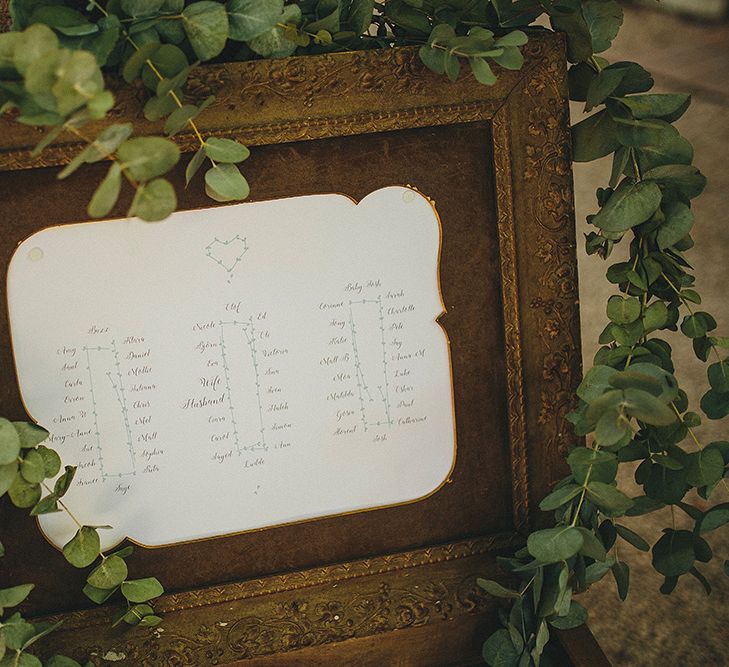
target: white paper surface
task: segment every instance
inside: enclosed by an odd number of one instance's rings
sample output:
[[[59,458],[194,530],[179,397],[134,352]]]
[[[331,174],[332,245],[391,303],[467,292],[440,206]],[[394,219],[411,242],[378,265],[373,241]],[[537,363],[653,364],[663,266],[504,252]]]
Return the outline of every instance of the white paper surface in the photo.
[[[105,547],[127,537],[144,545],[157,546],[415,500],[433,492],[447,479],[455,458],[455,433],[448,340],[435,319],[443,312],[438,275],[440,232],[436,211],[425,197],[405,187],[388,187],[372,193],[357,205],[343,195],[318,195],[176,213],[162,224],[131,220],[86,223],[43,229],[21,244],[12,258],[8,278],[8,299],[13,345],[22,397],[31,416],[51,431],[51,444],[79,473],[65,500],[84,524],[112,524],[113,530],[101,531]],[[41,516],[41,529],[59,547],[73,535],[76,527],[63,513]]]

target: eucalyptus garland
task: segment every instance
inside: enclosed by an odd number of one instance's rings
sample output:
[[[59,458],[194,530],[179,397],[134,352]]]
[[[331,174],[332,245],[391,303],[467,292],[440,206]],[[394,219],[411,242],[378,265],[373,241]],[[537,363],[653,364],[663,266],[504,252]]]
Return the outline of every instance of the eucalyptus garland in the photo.
[[[601,346],[579,387],[570,421],[586,444],[572,449],[567,458],[570,472],[539,505],[554,516],[554,527],[530,533],[523,548],[500,561],[513,584],[510,588],[491,580],[478,580],[484,590],[511,603],[499,613],[503,626],[484,641],[483,658],[494,667],[522,667],[555,664],[550,654],[550,628],[573,628],[585,622],[588,613],[572,596],[611,573],[623,600],[629,591],[629,567],[617,554],[620,540],[652,555],[653,566],[665,579],[660,591],[670,593],[684,574],[692,577],[709,592],[711,587],[699,568],[714,557],[704,535],[729,522],[729,502],[700,509],[683,500],[691,489],[708,501],[719,484],[727,488],[729,441],[701,443],[694,430],[701,422],[675,376],[671,349],[662,332],[679,330],[691,340],[699,361],[716,360],[707,369],[709,388],[699,405],[706,418],[722,419],[729,411],[729,338],[715,335],[716,320],[703,309],[685,253],[693,246],[691,200],[702,192],[706,180],[693,165],[693,147],[672,125],[689,108],[689,95],[650,93],[654,79],[639,64],[602,58],[622,24],[623,14],[616,0],[299,0],[230,0],[226,2],[174,0],[17,0],[11,3],[13,31],[0,35],[0,111],[12,113],[16,122],[47,128],[37,153],[64,134],[79,138],[86,146],[57,176],[65,179],[83,164],[107,160],[110,167],[87,206],[90,217],[106,217],[115,206],[123,185],[135,191],[128,214],[150,221],[165,219],[177,207],[176,192],[166,176],[181,158],[172,137],[185,128],[195,133],[200,147],[185,167],[188,184],[204,168],[205,193],[216,201],[245,200],[250,190],[240,167],[250,151],[236,140],[202,136],[195,120],[215,98],[194,105],[185,98],[185,82],[199,62],[246,60],[420,44],[420,58],[427,67],[454,80],[469,70],[480,83],[494,85],[501,68],[521,69],[528,33],[522,30],[546,13],[554,29],[567,33],[570,98],[584,103],[589,116],[573,127],[573,159],[579,162],[614,156],[610,182],[597,191],[597,212],[587,220],[595,229],[586,236],[587,251],[606,260],[621,240],[629,245],[629,259],[609,265],[606,279],[616,287],[605,308],[608,322],[599,339]],[[38,426],[0,419],[0,493],[33,515],[66,510],[79,529],[63,553],[75,567],[91,567],[84,593],[99,604],[119,591],[127,604],[114,621],[151,626],[160,621],[149,602],[164,591],[155,577],[129,581],[126,562],[132,548],[101,554],[98,526],[82,526],[62,501],[76,470],[68,465],[62,475],[59,454],[42,444],[48,434]],[[28,649],[53,627],[30,624],[18,613],[1,616],[28,597],[32,584],[0,590],[0,667],[41,665]],[[134,137],[132,124],[115,123],[93,136],[87,125],[105,117],[116,104],[103,76],[116,75],[149,91],[143,114],[150,121],[164,120],[165,137]],[[621,522],[621,518],[643,515],[667,506],[683,511],[694,525],[691,531],[668,526],[653,546]],[[618,465],[631,462],[644,495],[632,498],[617,487]],[[57,655],[47,663],[53,667],[73,667],[77,662]]]

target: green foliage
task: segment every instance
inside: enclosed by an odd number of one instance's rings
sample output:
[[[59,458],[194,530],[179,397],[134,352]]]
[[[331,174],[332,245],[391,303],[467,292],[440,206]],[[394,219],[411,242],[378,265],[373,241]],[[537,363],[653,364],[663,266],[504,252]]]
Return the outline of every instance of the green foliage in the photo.
[[[110,124],[95,136],[86,135],[88,122],[104,118],[114,105],[113,94],[104,88],[104,72],[116,72],[148,93],[143,114],[172,137],[184,132],[200,140],[184,171],[188,186],[201,170],[207,195],[218,202],[246,199],[250,188],[238,165],[250,156],[247,148],[231,138],[203,137],[195,122],[215,98],[193,103],[184,97],[187,80],[196,63],[218,58],[253,59],[418,44],[421,62],[434,73],[454,80],[467,75],[488,86],[522,67],[527,26],[542,14],[567,35],[570,99],[584,103],[587,116],[572,127],[573,160],[589,161],[612,155],[610,182],[596,192],[597,206],[586,241],[587,252],[607,260],[616,244],[628,244],[628,259],[609,265],[606,278],[617,289],[606,304],[606,320],[593,366],[585,373],[569,420],[586,442],[568,453],[569,475],[555,486],[539,506],[554,515],[554,525],[528,535],[524,549],[501,561],[516,586],[479,578],[481,589],[511,604],[501,627],[484,642],[483,655],[488,664],[514,667],[547,664],[549,628],[573,628],[586,621],[587,613],[571,596],[611,573],[621,600],[629,596],[630,570],[617,556],[617,543],[652,553],[653,567],[666,578],[660,590],[669,594],[686,574],[708,591],[709,583],[696,567],[714,556],[701,535],[729,524],[727,503],[697,509],[682,500],[691,488],[708,501],[717,485],[726,485],[729,443],[721,441],[700,446],[693,429],[701,423],[675,377],[671,348],[661,332],[678,331],[690,339],[700,362],[716,357],[707,367],[708,388],[699,405],[708,419],[721,419],[729,414],[729,339],[714,334],[718,324],[708,312],[694,308],[701,303],[685,253],[693,246],[691,202],[705,187],[705,178],[693,164],[693,148],[672,124],[690,107],[689,95],[652,93],[653,77],[636,62],[610,62],[603,57],[624,20],[617,0],[485,0],[476,3],[451,0],[309,0],[229,0],[225,2],[174,0],[91,2],[17,0],[11,4],[16,31],[0,35],[0,110],[16,112],[16,121],[47,129],[37,152],[58,139],[80,138],[86,146],[58,175],[69,178],[83,165],[109,159],[110,166],[88,204],[90,217],[112,215],[125,186],[134,190],[128,213],[150,221],[166,218],[178,205],[168,174],[179,162],[179,150],[169,137],[134,137],[130,124]],[[44,445],[46,430],[0,418],[0,493],[33,515],[66,510],[63,501],[76,470],[68,465],[60,475],[60,458]],[[116,595],[128,603],[113,622],[151,627],[160,621],[149,602],[163,591],[155,578],[127,580],[130,548],[102,555],[98,527],[80,525],[63,552],[74,566],[91,568],[83,592],[98,605]],[[619,518],[644,515],[667,505],[678,507],[694,522],[694,530],[669,530],[652,546]],[[1,640],[19,655],[45,631],[14,615],[2,621]],[[616,486],[619,464],[636,462],[635,477],[644,494],[631,499]],[[31,590],[23,585],[0,592],[0,607],[11,607]],[[61,667],[77,664],[57,655],[49,664]]]
[[[83,568],[94,566],[88,574],[84,594],[99,605],[121,589],[128,608],[119,619],[129,625],[154,626],[162,620],[147,603],[142,610],[137,602],[148,602],[162,594],[164,589],[156,578],[128,580],[128,569],[124,559],[132,553],[132,547],[126,547],[108,556],[102,553],[99,531],[106,526],[82,526],[61,499],[65,496],[72,484],[76,470],[74,466],[66,466],[61,474],[61,460],[57,452],[43,444],[49,435],[46,430],[32,423],[12,422],[0,417],[0,453],[4,454],[6,462],[0,466],[0,498],[6,494],[15,507],[29,509],[31,517],[50,512],[64,511],[79,528],[63,549],[64,558],[74,567]],[[18,611],[7,616],[8,610],[18,606],[31,594],[34,585],[25,583],[0,590],[0,665],[41,665],[38,659],[29,651],[34,644],[60,624],[34,624],[26,621]],[[54,656],[45,663],[47,667],[80,667],[79,663],[64,656]],[[5,554],[0,542],[0,558]]]

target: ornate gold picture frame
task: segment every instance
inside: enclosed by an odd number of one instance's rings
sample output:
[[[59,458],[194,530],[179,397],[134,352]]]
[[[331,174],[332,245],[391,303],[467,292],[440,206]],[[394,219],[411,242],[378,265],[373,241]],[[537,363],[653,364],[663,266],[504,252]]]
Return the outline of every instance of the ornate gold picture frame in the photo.
[[[421,66],[414,48],[349,53],[199,67],[192,76],[188,90],[195,99],[216,95],[216,103],[203,114],[200,127],[207,135],[237,138],[254,149],[245,169],[256,200],[338,191],[356,199],[384,185],[409,184],[435,199],[443,228],[441,282],[448,313],[440,320],[451,341],[458,451],[455,467],[445,487],[421,502],[157,549],[136,549],[133,574],[158,576],[168,591],[155,606],[165,619],[156,629],[111,630],[108,608],[93,608],[81,593],[83,573],[72,571],[21,511],[0,504],[7,554],[0,576],[37,582],[27,613],[66,621],[44,641],[44,651],[119,665],[214,665],[241,661],[247,665],[479,665],[482,639],[496,623],[495,603],[475,585],[476,576],[498,576],[494,557],[520,541],[525,529],[539,521],[537,502],[562,473],[562,460],[573,436],[565,421],[581,371],[566,72],[563,42],[559,35],[535,33],[525,48],[526,63],[520,72],[502,71],[494,88],[482,86],[468,75],[451,85]],[[44,227],[81,221],[103,165],[88,165],[63,184],[55,179],[56,167],[69,161],[79,147],[62,139],[34,158],[29,153],[40,137],[36,131],[0,119],[0,179],[3,231],[0,240],[3,279],[16,244]],[[0,323],[0,411],[7,418],[24,419],[10,347],[7,316]],[[142,90],[120,93],[117,120],[132,120],[141,135],[161,131],[142,117]],[[176,176],[181,210],[209,206],[198,184],[184,190],[184,163]],[[197,147],[192,134],[175,137],[184,152]],[[119,217],[126,201],[109,217]]]

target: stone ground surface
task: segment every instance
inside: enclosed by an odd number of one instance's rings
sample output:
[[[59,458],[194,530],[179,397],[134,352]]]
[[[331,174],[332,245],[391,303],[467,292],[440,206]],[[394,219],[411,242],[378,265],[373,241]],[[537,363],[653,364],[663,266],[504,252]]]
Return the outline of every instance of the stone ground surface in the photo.
[[[694,202],[696,247],[689,253],[696,270],[698,292],[704,297],[704,308],[716,316],[721,334],[729,334],[729,169],[729,24],[713,25],[702,24],[642,8],[628,8],[621,33],[607,55],[611,61],[632,60],[639,62],[654,75],[658,92],[691,92],[694,103],[677,127],[695,145],[695,163],[710,180],[705,193]],[[694,579],[683,578],[672,595],[664,596],[657,590],[663,579],[651,568],[650,557],[624,543],[619,556],[631,565],[631,588],[626,604],[619,601],[612,578],[605,579],[580,598],[591,614],[590,627],[613,664],[620,667],[687,666],[718,667],[729,664],[729,578],[721,571],[721,563],[729,557],[729,527],[723,527],[711,541],[719,562],[701,568],[715,587],[709,598]],[[588,368],[597,347],[597,337],[606,323],[605,302],[614,291],[603,276],[608,265],[598,258],[586,256],[582,247],[578,258],[579,268],[584,363]],[[609,180],[610,159],[587,165],[576,165],[575,176],[578,236],[589,230],[584,217],[596,210],[595,189]],[[689,343],[678,334],[673,340],[678,378],[696,406],[707,385],[704,365],[694,357]],[[652,543],[672,521],[670,512],[662,512],[646,517],[624,521]],[[729,439],[729,424],[706,423],[696,431],[703,444],[718,439]],[[729,501],[729,493],[717,493],[711,500]],[[632,472],[624,473],[621,484],[632,484]],[[573,109],[573,119],[581,118],[581,104]],[[683,517],[675,516],[679,526]]]

